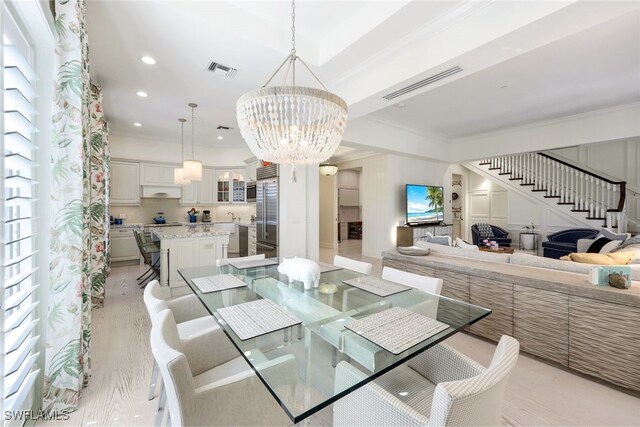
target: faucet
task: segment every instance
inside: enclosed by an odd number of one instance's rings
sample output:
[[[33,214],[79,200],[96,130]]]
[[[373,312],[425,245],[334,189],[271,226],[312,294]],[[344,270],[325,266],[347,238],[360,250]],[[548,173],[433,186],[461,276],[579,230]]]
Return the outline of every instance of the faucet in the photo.
[[[229,215],[233,216],[232,217],[232,222],[235,222],[237,218],[233,212],[229,211],[228,214]]]

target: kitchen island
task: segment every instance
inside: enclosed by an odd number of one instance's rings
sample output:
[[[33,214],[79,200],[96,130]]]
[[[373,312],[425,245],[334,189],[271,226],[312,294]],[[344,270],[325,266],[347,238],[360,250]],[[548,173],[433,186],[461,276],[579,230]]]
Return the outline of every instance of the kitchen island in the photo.
[[[183,268],[210,265],[214,265],[217,259],[227,258],[230,232],[221,227],[216,227],[216,224],[198,225],[186,225],[171,227],[158,227],[151,230],[152,240],[160,242],[160,283],[167,295],[175,296],[188,292],[186,284],[176,270]]]

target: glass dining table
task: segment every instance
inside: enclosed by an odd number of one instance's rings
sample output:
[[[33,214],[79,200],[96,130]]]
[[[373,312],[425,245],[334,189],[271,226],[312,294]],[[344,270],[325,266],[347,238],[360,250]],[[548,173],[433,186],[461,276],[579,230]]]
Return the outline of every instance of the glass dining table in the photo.
[[[386,373],[468,326],[489,315],[491,310],[449,298],[412,289],[383,297],[343,282],[363,276],[356,272],[324,266],[319,287],[306,291],[302,282],[289,282],[287,276],[279,273],[275,265],[241,269],[231,265],[191,267],[177,270],[181,276],[211,314],[269,391],[294,423],[298,423],[356,389]],[[395,307],[400,307],[447,324],[447,328],[397,355],[344,327],[353,322]],[[300,320],[301,324],[251,338],[242,340],[218,312],[219,309],[262,299],[269,300],[282,310]],[[223,274],[231,274],[243,281],[247,286],[214,292],[203,293],[193,280]],[[345,389],[335,387],[335,367],[343,359],[353,364],[368,375],[366,379]],[[263,362],[282,358],[282,355],[295,362],[293,369],[274,369],[273,364]]]

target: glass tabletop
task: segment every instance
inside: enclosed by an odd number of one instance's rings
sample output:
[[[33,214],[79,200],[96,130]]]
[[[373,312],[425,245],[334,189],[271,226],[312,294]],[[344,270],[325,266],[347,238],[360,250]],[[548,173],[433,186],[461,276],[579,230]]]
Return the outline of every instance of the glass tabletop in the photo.
[[[289,282],[288,277],[277,272],[277,265],[244,269],[238,269],[230,265],[220,266],[213,265],[180,269],[179,273],[219,324],[293,422],[297,423],[334,402],[341,397],[396,367],[471,324],[490,314],[491,310],[445,297],[411,289],[385,297],[345,284],[345,280],[356,279],[363,274],[344,269],[321,273],[320,287],[305,291],[302,282]],[[347,324],[393,307],[401,307],[447,324],[449,327],[399,354],[394,354],[346,328]],[[301,320],[301,324],[242,341],[216,310],[267,298],[283,310]],[[221,274],[231,274],[243,281],[248,286],[203,294],[192,280]],[[335,366],[341,360],[348,360],[368,375],[367,379],[347,389],[335,389]]]

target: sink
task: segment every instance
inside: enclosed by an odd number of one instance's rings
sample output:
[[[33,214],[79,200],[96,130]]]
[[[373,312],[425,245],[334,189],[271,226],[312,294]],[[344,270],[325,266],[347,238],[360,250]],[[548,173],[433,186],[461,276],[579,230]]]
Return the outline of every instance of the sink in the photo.
[[[237,223],[231,222],[215,222],[213,225],[214,227],[228,232],[233,234],[237,233]]]

